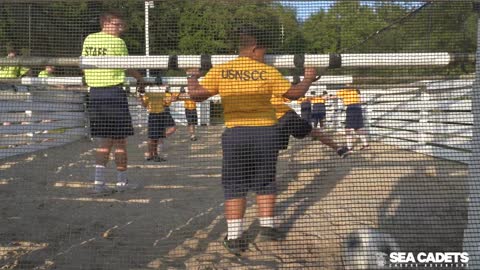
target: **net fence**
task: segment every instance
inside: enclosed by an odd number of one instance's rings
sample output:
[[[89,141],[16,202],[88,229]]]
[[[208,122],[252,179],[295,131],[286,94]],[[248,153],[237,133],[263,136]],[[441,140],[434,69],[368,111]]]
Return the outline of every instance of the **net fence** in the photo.
[[[144,1],[136,0],[110,1],[4,0],[0,2],[0,238],[0,269],[420,269],[480,269],[480,182],[479,92],[476,74],[478,1],[282,1],[250,0]]]

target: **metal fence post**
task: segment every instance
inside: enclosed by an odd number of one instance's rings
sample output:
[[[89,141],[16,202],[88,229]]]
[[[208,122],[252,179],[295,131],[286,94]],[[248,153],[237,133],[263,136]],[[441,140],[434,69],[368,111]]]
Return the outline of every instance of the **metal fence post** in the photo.
[[[476,73],[475,80],[473,84],[472,95],[472,111],[474,122],[472,144],[471,143],[472,152],[469,164],[469,168],[468,197],[468,220],[467,227],[464,233],[463,250],[469,254],[469,269],[480,269],[480,60],[480,19],[477,19],[477,50],[476,54],[477,58],[476,67]],[[474,3],[477,14],[480,14],[480,3]]]

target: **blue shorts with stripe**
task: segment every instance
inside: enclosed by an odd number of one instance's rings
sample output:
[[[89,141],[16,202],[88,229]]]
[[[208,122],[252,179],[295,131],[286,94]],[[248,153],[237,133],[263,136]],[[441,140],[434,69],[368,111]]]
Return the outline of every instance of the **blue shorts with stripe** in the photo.
[[[244,198],[250,190],[259,195],[267,195],[276,193],[276,186],[275,179],[278,154],[278,130],[277,126],[255,126],[251,127],[241,127],[227,128],[222,135],[222,148],[223,152],[222,175],[222,183],[225,199]]]
[[[191,110],[187,109],[185,109],[185,113],[188,126],[189,125],[196,125],[198,124],[198,120],[197,111],[196,109]]]
[[[349,129],[359,129],[364,127],[362,109],[360,104],[351,104],[353,105],[348,105],[346,111],[346,128]]]
[[[176,126],[176,124],[171,113],[171,111],[169,107],[165,107],[164,112],[165,112],[167,116],[166,125],[168,127],[172,127]]]

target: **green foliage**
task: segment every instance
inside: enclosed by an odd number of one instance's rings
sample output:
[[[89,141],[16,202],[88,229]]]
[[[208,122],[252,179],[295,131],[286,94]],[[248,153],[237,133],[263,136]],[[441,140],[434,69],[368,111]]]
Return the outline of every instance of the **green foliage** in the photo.
[[[476,52],[477,17],[468,1],[435,1],[419,12],[407,18],[401,23],[395,23],[414,9],[397,1],[370,1],[368,5],[361,1],[335,1],[335,5],[315,13],[303,22],[299,22],[294,9],[288,8],[273,0],[155,0],[153,8],[149,9],[150,35],[150,55],[173,54],[231,54],[236,53],[234,28],[244,23],[254,24],[263,30],[270,43],[269,53],[282,54],[314,53],[423,52]],[[12,47],[35,56],[79,56],[83,40],[88,34],[99,31],[98,17],[104,10],[117,9],[124,13],[128,28],[123,37],[131,54],[141,55],[145,53],[145,25],[144,16],[145,8],[143,0],[115,0],[93,1],[89,0],[34,2],[29,3],[0,3],[0,54],[4,54],[7,47]],[[453,72],[465,71],[472,67],[456,67],[449,70]],[[359,73],[370,72],[367,70],[355,70]],[[386,31],[376,32],[388,26]]]

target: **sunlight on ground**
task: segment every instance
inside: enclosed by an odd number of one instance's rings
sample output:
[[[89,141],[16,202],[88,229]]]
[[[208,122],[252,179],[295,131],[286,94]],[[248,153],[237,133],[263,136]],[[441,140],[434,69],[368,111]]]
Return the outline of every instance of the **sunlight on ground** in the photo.
[[[129,204],[131,203],[146,204],[150,203],[150,199],[134,199],[122,200],[110,198],[100,198],[80,197],[75,198],[59,197],[52,197],[51,200],[73,201],[91,202],[95,202],[112,203],[112,202],[125,203]],[[171,199],[169,200],[174,200],[172,199]]]
[[[55,183],[54,182],[54,187],[78,188],[93,188],[93,183],[91,182],[87,182],[71,181],[73,182],[65,181],[60,181]],[[174,185],[146,185],[148,186],[143,186],[142,189],[204,189],[208,187],[196,186]],[[8,180],[3,180],[6,182],[4,183],[3,183],[1,179],[0,180],[0,184],[6,184],[8,183]],[[114,184],[109,184],[107,185],[114,188]]]

